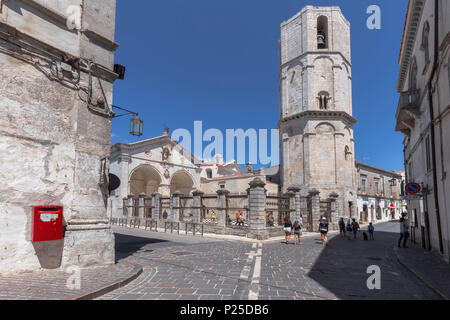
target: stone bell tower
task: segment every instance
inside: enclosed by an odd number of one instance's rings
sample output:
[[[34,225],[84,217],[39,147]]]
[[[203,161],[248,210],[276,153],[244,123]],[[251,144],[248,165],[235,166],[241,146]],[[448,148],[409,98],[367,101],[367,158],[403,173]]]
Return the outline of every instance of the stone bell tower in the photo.
[[[283,193],[291,186],[300,187],[303,195],[307,195],[312,190],[320,191],[320,199],[328,199],[331,193],[338,193],[338,215],[348,217],[356,216],[356,190],[353,127],[356,121],[352,116],[351,63],[350,50],[350,25],[343,15],[339,7],[324,7],[306,6],[298,14],[281,24],[281,37],[279,42],[280,60],[279,86],[280,100],[280,171]]]

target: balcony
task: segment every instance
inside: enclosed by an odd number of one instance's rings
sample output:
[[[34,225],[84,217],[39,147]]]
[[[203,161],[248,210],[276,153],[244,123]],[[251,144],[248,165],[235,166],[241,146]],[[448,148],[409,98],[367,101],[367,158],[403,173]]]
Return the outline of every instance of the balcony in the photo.
[[[420,115],[420,104],[419,106],[421,91],[420,93],[420,89],[414,89],[416,90],[411,90],[404,92],[400,93],[399,107],[402,109],[410,111],[415,114]]]
[[[416,89],[403,92],[400,95],[399,103],[396,116],[397,118],[396,130],[401,132],[408,136],[409,136],[411,131],[415,126],[415,120],[421,116],[420,105],[420,98],[421,94],[420,89]]]

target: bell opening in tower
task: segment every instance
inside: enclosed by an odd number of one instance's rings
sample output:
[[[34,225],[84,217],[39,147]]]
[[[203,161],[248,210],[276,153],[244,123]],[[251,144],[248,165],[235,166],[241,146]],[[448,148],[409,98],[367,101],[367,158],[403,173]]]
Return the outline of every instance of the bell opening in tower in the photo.
[[[320,16],[317,20],[317,41],[318,49],[327,49],[328,47],[328,21],[327,17],[323,16]]]

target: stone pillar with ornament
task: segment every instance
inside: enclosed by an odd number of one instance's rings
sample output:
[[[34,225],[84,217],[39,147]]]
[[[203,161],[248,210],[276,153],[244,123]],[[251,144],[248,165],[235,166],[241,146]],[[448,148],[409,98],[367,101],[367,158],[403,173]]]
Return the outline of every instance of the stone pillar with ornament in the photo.
[[[339,210],[338,199],[339,195],[335,192],[333,192],[329,195],[329,199],[331,208],[331,220],[332,230],[337,230],[339,229],[338,225],[339,219]]]
[[[301,211],[300,206],[301,197],[300,194],[300,188],[296,186],[292,186],[287,189],[290,197],[291,218],[292,221],[295,221],[296,219],[300,220]]]
[[[312,224],[311,228],[313,232],[318,232],[318,223],[321,217],[320,206],[320,193],[317,189],[313,189],[309,192],[309,196],[311,203]]]
[[[198,190],[196,190],[192,192],[193,198],[193,215],[192,222],[199,223],[201,222],[202,199],[203,192]]]
[[[217,199],[217,206],[218,210],[217,215],[217,227],[220,229],[224,230],[226,226],[227,220],[227,213],[228,215],[227,208],[227,197],[230,192],[227,190],[223,188],[221,188],[216,192],[218,196]]]
[[[158,225],[158,223],[159,223],[161,207],[160,204],[160,200],[161,194],[160,194],[156,192],[152,194],[152,219],[156,221]]]
[[[265,213],[266,205],[266,197],[265,182],[258,177],[249,183],[250,186],[249,191],[249,228],[248,237],[251,238],[261,240],[267,239],[270,236],[266,227],[266,217]]]
[[[171,197],[170,208],[171,221],[174,222],[179,222],[180,212],[180,201],[181,193],[177,191],[173,193]]]

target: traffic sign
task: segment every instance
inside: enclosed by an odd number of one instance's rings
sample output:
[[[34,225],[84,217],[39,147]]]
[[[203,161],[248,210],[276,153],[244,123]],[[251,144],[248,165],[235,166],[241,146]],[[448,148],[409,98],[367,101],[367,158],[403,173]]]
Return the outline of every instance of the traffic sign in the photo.
[[[422,189],[420,184],[416,183],[409,183],[405,186],[405,190],[407,194],[418,194]]]
[[[408,194],[403,197],[403,200],[420,200],[424,197],[422,195],[414,194]]]

